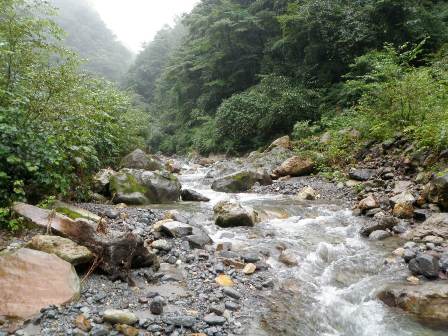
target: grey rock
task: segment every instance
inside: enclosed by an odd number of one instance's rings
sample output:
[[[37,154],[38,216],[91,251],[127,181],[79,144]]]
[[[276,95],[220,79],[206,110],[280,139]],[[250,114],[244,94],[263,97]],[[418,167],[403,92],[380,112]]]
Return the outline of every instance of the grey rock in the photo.
[[[107,336],[109,335],[109,331],[104,327],[102,326],[97,326],[99,325],[95,326],[94,326],[90,332],[90,335],[93,336]]]
[[[398,222],[399,221],[395,218],[391,216],[386,216],[373,220],[375,221],[370,221],[362,226],[360,230],[361,235],[365,236],[369,236],[372,232],[379,230],[385,230],[393,228]]]
[[[409,270],[415,275],[422,275],[430,279],[438,277],[439,269],[440,271],[439,263],[438,259],[431,255],[427,254],[421,254],[409,261]]]
[[[176,221],[167,221],[169,222],[164,222],[161,226],[161,230],[173,237],[183,237],[191,235],[193,232],[193,228],[191,225],[183,223]]]
[[[157,315],[161,315],[163,312],[163,302],[162,302],[158,300],[154,300],[150,303],[150,307],[149,307],[152,314]]]
[[[218,191],[230,193],[243,192],[250,190],[256,183],[263,185],[267,185],[272,184],[272,179],[266,171],[262,170],[245,170],[222,177],[213,181],[211,188],[216,191]]]
[[[205,202],[211,201],[210,200],[210,199],[197,192],[193,190],[187,189],[183,189],[181,192],[181,197],[183,201]]]
[[[224,287],[226,288],[223,288],[223,292],[225,295],[237,300],[239,300],[241,298],[241,294],[236,290],[232,288],[228,287]]]
[[[187,327],[191,328],[194,324],[196,322],[196,318],[192,316],[186,315],[180,315],[176,316],[173,316],[165,317],[164,321],[168,324],[174,325],[176,326]]]
[[[158,161],[152,157],[141,150],[137,149],[132,152],[123,158],[120,164],[121,168],[144,169],[142,170],[153,171],[162,169],[162,164]]]
[[[209,309],[210,312],[215,314],[221,316],[224,314],[225,309],[226,309],[224,305],[220,304],[212,304]]]
[[[225,304],[225,309],[227,309],[233,311],[237,311],[239,309],[239,305],[235,302],[231,301],[226,301]]]
[[[354,180],[361,181],[366,181],[373,177],[376,173],[376,170],[374,169],[352,169],[349,173],[349,177]]]
[[[391,233],[387,231],[383,230],[377,230],[375,231],[374,231],[369,235],[369,239],[372,240],[382,240],[387,238],[391,236]]]
[[[205,322],[209,325],[223,325],[226,321],[225,317],[216,315],[217,314],[212,313],[205,316],[204,315],[203,321]]]

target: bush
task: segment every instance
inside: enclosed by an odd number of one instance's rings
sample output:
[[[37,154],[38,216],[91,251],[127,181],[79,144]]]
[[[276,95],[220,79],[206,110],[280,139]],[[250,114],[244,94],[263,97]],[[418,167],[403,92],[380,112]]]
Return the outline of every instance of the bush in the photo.
[[[219,138],[230,140],[230,149],[238,151],[245,151],[259,147],[278,136],[290,133],[295,123],[301,120],[317,120],[319,116],[317,103],[319,96],[315,91],[296,85],[287,78],[278,76],[268,76],[263,78],[260,84],[242,93],[234,95],[223,102],[216,112],[216,125]]]
[[[0,19],[0,207],[17,200],[35,202],[48,195],[64,195],[70,197],[85,198],[88,188],[89,176],[101,166],[111,165],[126,152],[140,144],[140,137],[147,121],[143,113],[133,109],[129,97],[111,84],[79,72],[79,62],[76,56],[60,46],[60,29],[46,17],[51,13],[44,2],[32,2],[21,0],[9,0],[3,3]]]

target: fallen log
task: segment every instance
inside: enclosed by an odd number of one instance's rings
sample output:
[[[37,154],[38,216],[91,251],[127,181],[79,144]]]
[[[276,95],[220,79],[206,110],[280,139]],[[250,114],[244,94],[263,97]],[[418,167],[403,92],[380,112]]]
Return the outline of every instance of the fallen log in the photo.
[[[147,267],[151,266],[157,271],[159,263],[157,256],[144,246],[144,240],[140,237],[130,232],[124,233],[113,231],[106,232],[102,228],[101,222],[97,223],[84,218],[72,219],[53,210],[48,210],[27,204],[23,203],[17,203],[12,207],[16,213],[37,225],[64,237],[68,238],[89,249],[95,254],[98,265],[98,267],[114,279],[120,279],[124,281],[132,282],[130,275],[130,269],[133,267]]]

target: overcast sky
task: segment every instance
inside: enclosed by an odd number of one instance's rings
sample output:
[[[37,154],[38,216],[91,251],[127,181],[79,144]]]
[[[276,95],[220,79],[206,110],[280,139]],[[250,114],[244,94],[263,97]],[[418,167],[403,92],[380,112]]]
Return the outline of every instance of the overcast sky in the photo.
[[[135,52],[139,51],[143,43],[152,40],[156,32],[165,24],[172,24],[175,16],[190,11],[199,0],[90,0],[98,11],[102,18],[110,29],[114,32],[118,39],[124,43],[128,48]]]

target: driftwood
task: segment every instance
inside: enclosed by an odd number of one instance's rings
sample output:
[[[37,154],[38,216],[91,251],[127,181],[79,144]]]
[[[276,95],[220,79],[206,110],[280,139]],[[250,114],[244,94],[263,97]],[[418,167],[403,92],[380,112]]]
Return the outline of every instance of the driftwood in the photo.
[[[132,233],[122,233],[110,231],[106,234],[102,227],[101,221],[98,223],[82,218],[74,220],[61,214],[51,210],[42,209],[25,203],[16,203],[13,208],[15,212],[37,225],[74,241],[77,243],[90,249],[96,256],[99,268],[108,274],[114,279],[119,279],[132,282],[129,275],[131,267],[144,267],[153,266],[156,270],[159,266],[158,257],[146,248],[142,238]]]

